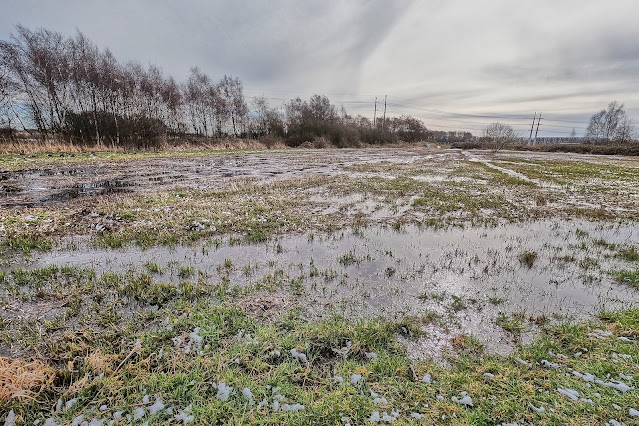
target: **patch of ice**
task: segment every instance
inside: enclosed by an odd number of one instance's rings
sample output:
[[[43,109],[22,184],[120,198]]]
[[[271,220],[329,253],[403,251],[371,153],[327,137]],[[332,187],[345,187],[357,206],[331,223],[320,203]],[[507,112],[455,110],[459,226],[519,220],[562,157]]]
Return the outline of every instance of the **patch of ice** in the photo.
[[[12,410],[10,410],[5,420],[4,426],[14,426],[16,422],[16,416],[14,411]]]
[[[298,352],[296,348],[292,348],[294,349],[291,349],[291,355],[295,358],[299,359],[302,363],[308,363],[307,357],[304,353]]]
[[[74,398],[66,402],[65,406],[65,410],[69,410],[78,400],[77,398]]]
[[[483,376],[487,378],[493,378],[494,376],[494,374],[490,373],[486,372],[488,373],[484,373]]]
[[[629,410],[629,415],[632,416],[639,416],[639,410],[631,408]]]
[[[547,360],[543,359],[542,359],[540,363],[543,366],[549,368],[558,368],[559,366],[559,364],[557,363],[551,362]]]
[[[629,360],[632,358],[631,355],[625,354],[620,354],[613,352],[612,354],[612,358],[620,358],[624,359]]]
[[[178,415],[177,413],[174,417],[176,421],[180,422],[180,420],[184,424],[188,423],[194,420],[194,415],[191,414],[192,409],[192,405],[188,405],[184,410],[179,410]]]
[[[253,399],[253,395],[250,389],[245,387],[242,391],[243,396],[248,400],[250,405],[253,405],[254,401]]]
[[[537,407],[532,404],[529,404],[531,408],[535,411],[539,413],[543,413],[545,412],[545,408],[543,407]]]
[[[473,407],[473,402],[471,397],[467,395],[462,395],[462,398],[460,399],[454,396],[451,399],[453,402],[471,407]]]
[[[343,384],[344,382],[344,380],[342,376],[335,376],[334,379],[335,382],[339,384]]]
[[[596,378],[595,376],[589,373],[582,374],[582,373],[575,371],[573,371],[572,374],[582,379],[587,382],[594,382]]]
[[[566,355],[559,353],[556,354],[551,351],[549,351],[548,354],[553,357],[556,357],[562,359],[567,359],[568,357]]]
[[[530,367],[533,366],[529,362],[522,359],[518,357],[515,357],[514,360],[522,364],[523,365]]]
[[[373,411],[371,415],[368,420],[373,423],[378,423],[381,419],[379,411]]]
[[[410,417],[415,419],[417,420],[421,420],[424,416],[425,415],[415,412],[411,412],[410,415]]]
[[[366,352],[365,355],[367,359],[371,359],[373,360],[377,358],[377,354],[374,352]]]
[[[166,406],[162,401],[160,398],[157,398],[154,404],[149,407],[150,414],[153,415],[164,409]]]
[[[216,397],[221,401],[226,401],[228,400],[233,389],[233,388],[229,386],[224,382],[220,382],[217,386],[218,391]]]
[[[185,353],[189,353],[193,350],[196,351],[200,349],[203,341],[203,337],[199,335],[200,329],[201,328],[197,327],[189,334],[189,340],[185,348]]]
[[[143,407],[139,407],[134,410],[133,416],[134,420],[138,420],[142,418],[146,415],[146,412],[144,408]]]
[[[620,339],[618,340],[620,340],[627,343],[634,343],[634,340],[628,338],[623,336],[622,336],[618,338]]]
[[[362,379],[362,375],[360,374],[353,374],[351,377],[351,384],[355,385]]]
[[[430,384],[432,380],[431,375],[429,374],[427,374],[423,376],[421,380],[423,383]]]
[[[388,402],[386,398],[384,397],[380,397],[382,398],[376,398],[373,400],[373,404],[381,404],[388,405]]]
[[[579,393],[578,391],[567,388],[558,388],[557,391],[562,394],[567,396],[573,400],[573,401],[577,401],[579,398]]]
[[[282,410],[285,411],[291,411],[295,412],[304,410],[305,408],[305,406],[301,404],[297,403],[292,405],[286,404],[282,404]]]

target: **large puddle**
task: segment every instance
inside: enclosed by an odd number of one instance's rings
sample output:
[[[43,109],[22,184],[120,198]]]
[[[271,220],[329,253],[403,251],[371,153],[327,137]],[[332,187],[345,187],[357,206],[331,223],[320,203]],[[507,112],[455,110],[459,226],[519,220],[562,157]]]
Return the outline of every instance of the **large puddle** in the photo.
[[[191,247],[114,250],[84,250],[55,252],[39,255],[28,263],[13,262],[11,268],[24,267],[33,268],[54,264],[92,267],[100,272],[146,271],[151,264],[157,264],[154,280],[174,283],[186,278],[184,270],[194,277],[206,276],[210,283],[228,279],[231,285],[245,286],[266,280],[276,280],[287,289],[302,288],[300,304],[310,317],[325,316],[336,312],[351,318],[367,318],[379,316],[398,318],[413,315],[438,319],[427,328],[429,335],[410,349],[415,356],[439,352],[448,345],[451,337],[459,333],[472,334],[492,350],[506,353],[514,344],[513,335],[497,323],[515,318],[524,329],[518,336],[525,339],[542,322],[587,319],[600,311],[639,306],[638,291],[612,280],[610,270],[630,267],[629,263],[617,258],[611,244],[619,246],[639,246],[639,231],[635,225],[593,223],[584,221],[544,221],[485,228],[435,230],[410,226],[397,229],[390,227],[372,227],[326,235],[287,236],[267,244],[255,245],[203,244]]]

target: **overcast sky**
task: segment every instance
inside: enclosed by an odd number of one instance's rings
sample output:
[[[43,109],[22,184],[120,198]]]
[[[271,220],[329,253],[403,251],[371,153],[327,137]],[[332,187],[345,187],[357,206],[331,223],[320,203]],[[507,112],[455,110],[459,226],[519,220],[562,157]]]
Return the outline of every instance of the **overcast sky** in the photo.
[[[195,64],[215,79],[229,73],[243,80],[247,96],[264,95],[275,105],[282,99],[323,93],[350,112],[373,116],[373,98],[388,95],[388,115],[410,114],[423,119],[429,128],[448,130],[453,128],[470,130],[478,134],[486,123],[499,119],[525,134],[535,112],[543,112],[541,135],[567,136],[573,127],[582,135],[589,117],[613,100],[625,103],[628,114],[639,123],[639,0],[539,0],[527,3],[510,0],[426,0],[422,1],[358,0],[341,1],[287,0],[253,1],[221,0],[214,1],[124,0],[97,1],[79,0],[34,1],[30,0],[4,0],[0,10],[0,37],[6,40],[19,22],[30,28],[45,27],[71,36],[78,28],[101,47],[109,47],[121,61],[135,60],[158,65],[167,73],[182,81]]]

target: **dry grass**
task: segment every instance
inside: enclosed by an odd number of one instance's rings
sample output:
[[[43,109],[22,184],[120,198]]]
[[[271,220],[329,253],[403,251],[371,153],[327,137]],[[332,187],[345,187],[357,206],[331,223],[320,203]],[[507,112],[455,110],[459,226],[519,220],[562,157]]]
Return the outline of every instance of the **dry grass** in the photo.
[[[283,141],[278,140],[270,141],[265,141],[250,139],[216,139],[186,140],[178,139],[165,141],[152,146],[148,149],[135,148],[129,149],[124,146],[117,146],[113,144],[107,144],[93,145],[72,143],[68,141],[48,139],[47,141],[19,139],[15,140],[0,140],[0,154],[27,154],[60,153],[70,154],[92,152],[116,152],[152,150],[175,151],[205,150],[209,151],[230,150],[248,150],[281,149],[287,148]]]
[[[90,152],[122,152],[124,148],[118,147],[113,147],[92,145],[74,144],[64,141],[59,141],[49,140],[45,141],[23,140],[18,140],[14,141],[0,141],[0,154],[30,154],[53,153],[65,153],[69,154],[73,153]]]
[[[0,357],[0,402],[17,399],[35,398],[38,394],[51,385],[55,377],[54,371],[49,367],[39,361],[29,362],[17,359],[13,360],[4,357]]]

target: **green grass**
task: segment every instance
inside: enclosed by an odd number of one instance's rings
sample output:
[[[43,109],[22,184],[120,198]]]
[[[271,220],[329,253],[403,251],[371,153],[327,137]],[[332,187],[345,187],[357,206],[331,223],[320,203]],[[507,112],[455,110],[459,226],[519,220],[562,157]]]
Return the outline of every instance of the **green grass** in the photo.
[[[639,269],[635,270],[622,270],[614,272],[613,271],[613,275],[618,282],[626,284],[634,288],[639,289]]]
[[[410,423],[412,411],[424,415],[425,424],[489,424],[515,422],[530,424],[602,423],[612,418],[631,425],[628,410],[639,406],[639,393],[635,388],[623,394],[612,388],[585,382],[571,372],[591,373],[605,381],[620,378],[633,388],[639,387],[638,346],[618,338],[639,340],[639,309],[605,313],[593,324],[563,324],[547,327],[538,338],[509,357],[489,353],[476,338],[464,334],[452,338],[453,352],[445,355],[445,364],[428,358],[416,362],[398,341],[398,336],[408,340],[431,339],[420,327],[441,318],[433,312],[393,320],[378,318],[359,320],[331,315],[310,320],[300,308],[278,309],[273,317],[252,316],[241,308],[244,298],[288,288],[292,298],[301,290],[280,268],[256,280],[250,287],[234,287],[228,282],[210,282],[187,265],[171,264],[171,270],[191,272],[178,283],[163,283],[152,276],[158,265],[148,264],[140,271],[98,273],[86,268],[52,266],[35,270],[17,269],[0,274],[0,286],[11,299],[46,307],[47,315],[5,319],[0,325],[0,343],[11,346],[25,361],[22,370],[36,369],[28,360],[39,360],[38,369],[47,380],[29,389],[32,397],[0,400],[0,412],[16,411],[27,424],[54,416],[58,422],[69,422],[81,413],[87,418],[111,419],[116,410],[131,414],[135,408],[148,407],[158,398],[177,412],[191,405],[195,423],[341,424],[344,416],[353,424],[364,424],[373,411],[399,410],[399,423]],[[272,410],[274,386],[287,404],[303,404],[305,409],[296,413]],[[515,335],[523,330],[522,317],[501,315],[496,322]],[[219,401],[214,385],[222,381],[235,389],[228,401]],[[571,400],[556,391],[560,388],[574,389],[595,404]],[[452,297],[451,310],[458,311],[477,305],[477,301]],[[78,402],[66,411],[55,414],[52,410],[59,398],[65,402],[75,398]],[[173,417],[165,411],[152,416],[147,413],[150,424],[166,424]],[[470,409],[451,400],[466,391],[475,405]],[[256,404],[251,406],[240,390],[250,388]],[[371,390],[388,400],[388,404],[374,404]],[[308,364],[291,356],[292,348],[306,355]],[[432,293],[423,298],[443,302],[446,294]],[[609,330],[613,335],[592,336],[594,329]],[[352,374],[363,375],[358,385],[349,384]],[[544,359],[560,365],[555,369],[540,365]],[[420,381],[425,374],[432,375],[432,384]],[[531,409],[531,405],[547,409],[543,414]],[[150,395],[150,404],[141,403],[145,394]],[[223,262],[221,269],[232,267],[232,262]],[[202,338],[201,345],[193,342],[194,335]],[[256,407],[265,398],[269,406]],[[335,382],[340,375],[346,383]],[[565,359],[550,353],[567,355]]]
[[[472,338],[461,336],[454,341],[459,353],[448,358],[448,367],[429,361],[413,362],[395,340],[404,324],[380,320],[350,322],[338,316],[310,323],[294,312],[273,324],[261,323],[230,304],[199,303],[192,307],[180,303],[170,312],[161,312],[170,319],[148,331],[120,333],[121,345],[105,345],[105,338],[98,335],[70,346],[61,361],[76,359],[71,370],[60,365],[54,373],[66,379],[57,386],[46,387],[37,393],[37,399],[0,401],[0,410],[14,409],[28,422],[49,417],[58,398],[78,400],[68,411],[53,415],[60,421],[69,421],[82,413],[88,418],[111,418],[116,410],[131,414],[135,408],[147,407],[158,398],[176,411],[191,405],[196,423],[339,424],[342,417],[347,417],[352,424],[364,424],[373,411],[399,410],[401,422],[409,422],[412,411],[423,414],[426,423],[464,424],[493,424],[501,422],[544,423],[554,424],[604,422],[611,418],[631,423],[628,410],[639,405],[637,390],[621,393],[611,388],[590,384],[567,372],[589,372],[605,380],[608,375],[638,377],[635,362],[618,357],[614,362],[611,353],[639,356],[637,346],[622,342],[614,336],[603,339],[588,338],[588,324],[551,327],[545,335],[508,357],[489,354]],[[617,335],[639,338],[639,311],[605,314],[607,323],[589,326],[616,330]],[[272,406],[274,393],[283,395],[283,403],[304,405],[304,410],[297,412],[273,411]],[[215,385],[221,381],[235,389],[228,401],[219,401]],[[558,388],[574,389],[595,404],[571,400],[558,392]],[[474,405],[471,409],[450,400],[464,390],[471,397]],[[151,416],[147,413],[146,419],[153,425],[167,422],[173,418],[165,411]],[[197,328],[203,344],[187,353],[189,335]],[[268,406],[250,405],[240,391],[247,386],[257,402],[267,399]],[[292,348],[307,355],[308,363],[301,362],[290,355]],[[371,390],[387,399],[388,404],[374,404]],[[544,359],[560,364],[558,368],[545,368],[538,364]],[[240,331],[250,334],[258,343],[248,344],[246,338],[237,338]],[[349,384],[352,374],[362,374],[362,380],[356,385]],[[434,380],[431,384],[422,383],[421,377],[428,372]],[[589,349],[579,359],[571,355],[582,347]],[[530,406],[545,407],[545,413],[536,413]],[[144,394],[151,396],[149,405],[141,402]],[[550,353],[569,355],[567,359],[553,357]],[[515,356],[529,363],[530,367],[515,361]],[[345,384],[336,383],[336,376],[344,378]],[[134,340],[140,338],[140,347],[135,349]],[[183,340],[176,346],[172,340],[179,337]],[[613,403],[623,407],[619,411],[612,407]]]

